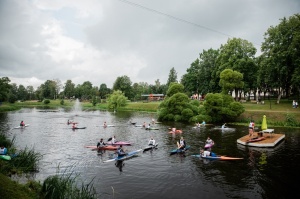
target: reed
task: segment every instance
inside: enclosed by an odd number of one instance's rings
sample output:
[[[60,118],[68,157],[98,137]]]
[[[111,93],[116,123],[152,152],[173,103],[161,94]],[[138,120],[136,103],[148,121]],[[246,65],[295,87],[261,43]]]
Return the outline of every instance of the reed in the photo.
[[[97,198],[97,194],[93,186],[92,181],[90,183],[86,184],[82,182],[81,186],[77,186],[77,180],[79,175],[75,175],[74,172],[66,172],[66,170],[63,174],[59,174],[57,171],[57,174],[53,176],[49,176],[43,183],[41,191],[40,196],[41,199],[95,199]]]

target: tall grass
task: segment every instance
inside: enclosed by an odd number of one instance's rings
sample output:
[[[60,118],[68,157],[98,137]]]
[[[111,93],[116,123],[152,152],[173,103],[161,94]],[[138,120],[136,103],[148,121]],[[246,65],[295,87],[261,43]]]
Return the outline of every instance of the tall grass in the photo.
[[[77,186],[77,180],[79,175],[74,176],[74,172],[65,172],[61,175],[57,173],[57,174],[53,176],[49,176],[43,183],[40,195],[40,198],[45,199],[95,199],[97,198],[97,194],[93,186],[92,181],[86,185],[82,182],[81,186]]]

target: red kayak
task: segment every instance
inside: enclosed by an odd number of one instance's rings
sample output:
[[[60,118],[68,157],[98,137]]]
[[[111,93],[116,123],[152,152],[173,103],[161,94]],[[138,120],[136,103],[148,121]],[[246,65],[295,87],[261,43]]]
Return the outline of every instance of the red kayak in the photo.
[[[97,146],[85,146],[85,148],[91,148],[93,150],[117,150],[118,147],[109,145],[107,146],[97,148]]]

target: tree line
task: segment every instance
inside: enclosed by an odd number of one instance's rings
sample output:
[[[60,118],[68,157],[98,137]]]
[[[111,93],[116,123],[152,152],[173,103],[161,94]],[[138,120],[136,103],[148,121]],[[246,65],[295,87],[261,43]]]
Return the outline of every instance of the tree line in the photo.
[[[71,80],[67,80],[63,85],[59,79],[45,81],[36,90],[31,86],[18,85],[11,83],[8,77],[0,78],[0,101],[33,100],[73,98],[73,97],[85,100],[90,100],[95,97],[101,99],[105,99],[115,91],[119,90],[131,101],[142,100],[141,94],[146,94],[157,93],[166,95],[170,85],[173,82],[180,82],[184,87],[183,91],[188,97],[194,94],[223,93],[235,94],[236,101],[242,99],[249,99],[249,95],[254,95],[254,99],[263,99],[268,95],[276,96],[278,103],[282,97],[299,96],[300,88],[300,14],[296,14],[288,18],[282,18],[277,26],[271,26],[264,34],[264,41],[261,46],[261,55],[255,56],[257,50],[251,42],[240,38],[232,38],[228,39],[227,43],[221,45],[219,49],[212,49],[204,50],[199,54],[199,58],[193,61],[179,81],[178,80],[176,71],[173,66],[170,71],[167,83],[163,84],[157,79],[152,85],[145,82],[133,83],[128,76],[124,75],[116,78],[112,88],[108,88],[105,82],[95,87],[91,82],[86,81],[81,84],[75,85]]]

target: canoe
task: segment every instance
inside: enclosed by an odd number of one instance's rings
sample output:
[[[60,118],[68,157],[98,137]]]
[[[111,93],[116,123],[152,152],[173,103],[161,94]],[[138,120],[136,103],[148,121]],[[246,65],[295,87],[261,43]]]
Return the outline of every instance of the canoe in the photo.
[[[11,160],[11,156],[7,155],[0,155],[0,159],[7,160]]]
[[[29,126],[29,124],[24,125],[26,126],[21,126],[13,127],[16,129],[24,128]]]
[[[151,127],[149,128],[144,128],[147,130],[160,130],[157,128]]]
[[[143,151],[144,152],[157,148],[158,144],[157,142],[155,145],[149,145],[144,148]]]
[[[177,149],[177,148],[171,151],[170,150],[170,155],[178,154],[179,153],[183,153],[191,147],[188,145],[185,147],[185,150],[179,149]]]
[[[113,144],[111,143],[113,142],[108,142],[105,144],[111,145],[131,145],[131,143],[129,142],[122,141],[118,141]]]
[[[101,127],[115,127],[115,125],[105,125],[107,126],[102,125]]]
[[[93,150],[117,150],[118,147],[110,145],[102,147],[97,148],[99,147],[96,146],[85,146],[85,148],[91,148]]]
[[[252,138],[246,141],[246,143],[252,142],[256,142],[261,141],[267,139],[264,137],[254,137],[256,138]]]
[[[116,157],[102,162],[105,162],[103,163],[115,161],[120,161],[128,159],[136,155],[141,151],[142,151],[142,149],[138,149],[140,150],[137,150],[127,153],[127,155],[119,157]]]
[[[86,129],[86,127],[77,127],[73,128],[72,126],[72,129]]]
[[[199,154],[195,155],[191,155],[194,157],[198,157],[199,158],[201,157],[202,159],[217,160],[240,160],[244,158],[233,157],[223,156],[219,156],[215,157],[209,156],[204,157]]]

